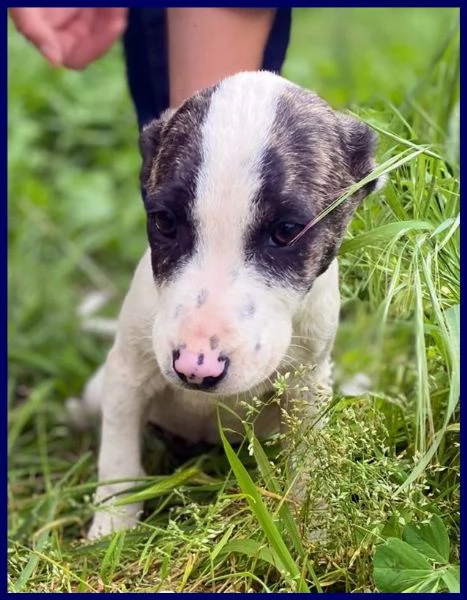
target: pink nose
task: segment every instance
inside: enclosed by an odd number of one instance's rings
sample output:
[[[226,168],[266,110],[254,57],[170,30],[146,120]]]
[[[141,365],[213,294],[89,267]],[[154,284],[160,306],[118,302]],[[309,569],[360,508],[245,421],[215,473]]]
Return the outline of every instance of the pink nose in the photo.
[[[173,352],[173,368],[182,381],[186,383],[193,384],[203,388],[211,388],[221,381],[226,374],[229,364],[229,359],[214,352],[204,353],[197,353],[186,350],[178,350]]]

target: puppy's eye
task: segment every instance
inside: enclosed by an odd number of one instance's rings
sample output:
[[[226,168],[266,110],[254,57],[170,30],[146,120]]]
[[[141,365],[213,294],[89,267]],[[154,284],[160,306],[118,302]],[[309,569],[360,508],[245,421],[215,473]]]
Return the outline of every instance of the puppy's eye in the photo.
[[[165,210],[161,210],[156,212],[152,214],[152,220],[160,234],[168,238],[175,238],[177,231],[177,227],[175,219],[171,213]]]
[[[288,245],[299,232],[303,229],[303,225],[295,223],[291,223],[283,222],[285,223],[280,223],[274,227],[270,237],[270,243],[275,246],[280,247],[284,247]]]

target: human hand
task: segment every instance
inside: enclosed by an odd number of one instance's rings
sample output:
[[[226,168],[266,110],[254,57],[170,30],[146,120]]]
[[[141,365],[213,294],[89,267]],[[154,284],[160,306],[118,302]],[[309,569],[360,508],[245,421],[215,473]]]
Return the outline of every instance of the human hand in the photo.
[[[73,69],[82,69],[106,53],[123,33],[126,26],[128,8],[11,8],[9,13],[18,31],[37,47],[43,56],[54,66],[63,66]]]

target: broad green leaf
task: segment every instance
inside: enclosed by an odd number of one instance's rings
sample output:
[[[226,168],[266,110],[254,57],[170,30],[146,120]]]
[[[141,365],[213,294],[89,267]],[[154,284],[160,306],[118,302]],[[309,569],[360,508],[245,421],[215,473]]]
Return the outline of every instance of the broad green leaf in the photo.
[[[434,571],[430,564],[422,554],[403,541],[396,538],[389,538],[386,542],[378,546],[375,551],[373,577],[376,586],[379,592],[400,593],[406,591],[413,586],[419,586],[424,580],[431,579]]]
[[[460,593],[460,566],[451,565],[444,570],[442,577],[443,581],[448,589],[450,593]]]
[[[437,562],[444,564],[448,563],[449,559],[449,537],[443,522],[438,515],[434,515],[431,519],[429,523],[417,525],[408,524],[403,531],[403,540],[427,557]]]

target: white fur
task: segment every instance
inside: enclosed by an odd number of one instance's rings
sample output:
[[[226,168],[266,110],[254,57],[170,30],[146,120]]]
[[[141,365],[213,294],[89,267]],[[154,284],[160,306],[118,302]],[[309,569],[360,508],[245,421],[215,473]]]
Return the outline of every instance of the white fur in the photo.
[[[161,373],[153,352],[151,331],[151,325],[158,308],[159,294],[153,283],[149,250],[140,261],[120,315],[118,334],[103,370],[99,370],[87,386],[83,399],[89,413],[101,404],[103,415],[101,445],[99,459],[99,480],[126,479],[131,480],[142,475],[140,441],[142,428],[145,418],[176,434],[194,442],[203,440],[212,443],[220,442],[217,421],[218,397],[179,388],[167,383]],[[339,304],[337,261],[334,261],[326,272],[319,277],[294,316],[292,341],[285,353],[287,357],[278,367],[277,372],[291,371],[290,363],[295,360],[303,364],[311,364],[320,357],[310,388],[319,385],[325,389],[330,387],[330,353],[338,322]],[[246,416],[244,403],[272,388],[266,383],[260,382],[245,393],[222,397],[223,404],[233,409],[239,417],[234,417],[228,410],[221,411],[223,425],[231,442],[240,439],[243,429],[241,422]],[[135,525],[143,505],[128,505],[121,514],[106,507],[96,513],[89,534],[91,539],[120,528]],[[277,405],[269,405],[255,422],[255,434],[263,438],[280,429],[280,417]],[[97,502],[111,497],[131,484],[100,485],[97,494]],[[273,333],[278,332],[276,320],[272,319],[269,326]],[[310,395],[310,414],[314,415],[317,409]]]
[[[241,420],[247,417],[245,403],[271,392],[273,374],[293,370],[299,363],[315,367],[310,380],[309,414],[317,412],[313,393],[317,385],[330,390],[330,354],[338,322],[339,302],[337,261],[333,261],[327,271],[316,280],[310,292],[303,298],[289,286],[268,287],[262,274],[244,261],[243,244],[246,228],[257,216],[251,204],[259,185],[260,160],[274,120],[277,97],[284,80],[269,74],[240,74],[241,81],[225,80],[213,95],[209,112],[203,127],[203,162],[196,189],[194,217],[201,242],[194,255],[168,284],[156,286],[153,279],[149,249],[141,259],[121,311],[116,338],[103,368],[98,371],[85,390],[81,414],[76,399],[70,401],[72,416],[79,425],[94,412],[102,411],[102,430],[99,460],[99,482],[125,478],[128,483],[103,483],[98,488],[97,501],[108,500],[96,513],[88,537],[93,538],[136,524],[143,505],[129,505],[119,510],[111,505],[111,499],[142,474],[140,442],[143,424],[149,419],[171,432],[192,441],[220,442],[217,415],[218,408],[229,440],[240,440],[243,429]],[[219,339],[220,349],[231,358],[227,375],[212,394],[180,388],[171,366],[172,351],[184,343],[192,352],[210,352],[209,341],[214,335]],[[281,429],[280,408],[275,404],[265,406],[255,422],[255,433],[261,438]],[[256,94],[250,113],[238,110],[248,94]],[[249,303],[255,304],[254,316],[242,319],[241,308]],[[250,77],[262,78],[262,87],[249,88]],[[208,294],[201,306],[196,306],[200,290],[207,290]],[[235,122],[237,112],[242,115],[242,122]],[[254,350],[260,340],[262,351]],[[220,408],[221,403],[234,412]]]

